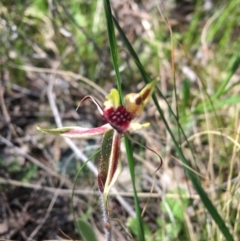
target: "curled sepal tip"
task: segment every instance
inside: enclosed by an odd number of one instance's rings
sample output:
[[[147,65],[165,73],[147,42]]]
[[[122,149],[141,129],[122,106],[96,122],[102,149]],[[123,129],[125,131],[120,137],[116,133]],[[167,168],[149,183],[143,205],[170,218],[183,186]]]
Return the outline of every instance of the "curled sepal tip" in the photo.
[[[93,97],[89,95],[88,95],[84,97],[79,103],[76,109],[76,112],[78,110],[82,103],[89,99],[95,104],[98,109],[99,112],[102,116],[103,112],[103,111],[100,105],[97,100]]]

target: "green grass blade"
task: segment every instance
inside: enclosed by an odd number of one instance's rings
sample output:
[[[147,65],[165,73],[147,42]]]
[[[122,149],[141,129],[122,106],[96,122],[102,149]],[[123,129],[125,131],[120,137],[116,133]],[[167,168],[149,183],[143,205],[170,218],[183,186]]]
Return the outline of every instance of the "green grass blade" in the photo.
[[[123,104],[123,99],[122,92],[120,75],[119,71],[118,58],[117,45],[112,16],[110,4],[109,0],[104,0],[104,7],[106,19],[108,35],[111,54],[112,59],[114,68],[116,75],[118,88],[120,96],[121,104]],[[134,195],[134,201],[138,224],[138,240],[140,241],[144,241],[145,239],[144,235],[143,220],[142,222],[140,207],[136,189],[135,184],[135,174],[134,165],[133,152],[131,143],[127,137],[125,137],[125,145],[128,163],[130,171],[133,189]]]
[[[131,176],[132,182],[133,191],[134,195],[134,203],[136,214],[137,219],[138,235],[138,239],[139,241],[143,241],[145,240],[144,229],[143,223],[141,215],[140,207],[138,199],[137,192],[135,184],[135,174],[134,161],[132,147],[131,141],[126,137],[128,136],[124,136],[125,145],[128,162],[128,164]]]
[[[109,0],[104,0],[104,6],[107,28],[109,44],[111,55],[112,60],[117,80],[117,84],[120,97],[120,101],[122,105],[123,104],[122,89],[121,85],[121,81],[119,69],[118,59],[117,44],[114,27],[113,23],[112,16],[111,8]]]
[[[226,21],[227,18],[228,20],[230,16],[234,16],[234,10],[237,10],[239,6],[239,2],[237,0],[235,1],[228,1],[218,9],[216,13],[217,13],[218,17],[217,17],[215,22],[209,30],[209,32],[207,38],[209,42],[213,41],[216,35],[221,31],[222,36],[220,41],[219,44],[220,46],[229,44],[226,40],[231,37],[228,32],[228,28],[233,28],[232,24],[231,26],[231,21]],[[224,29],[224,31],[222,34],[222,29]]]
[[[138,57],[138,56],[132,47],[125,34],[115,18],[113,16],[114,23],[121,37],[122,38],[125,45],[130,54],[133,58],[135,62],[138,67],[141,74],[144,80],[148,80],[144,82],[149,83],[147,82],[151,81],[151,79],[143,67]]]
[[[225,224],[224,220],[222,219],[214,205],[208,197],[206,193],[202,187],[196,176],[192,171],[187,168],[185,168],[185,166],[191,166],[190,164],[185,157],[180,146],[179,145],[164,116],[164,112],[163,111],[158,103],[158,101],[155,95],[153,95],[153,99],[157,109],[171,137],[177,152],[180,157],[182,161],[185,165],[184,166],[186,172],[188,176],[193,184],[203,203],[205,207],[208,211],[212,217],[222,233],[228,241],[234,241],[234,240],[229,230]],[[149,77],[147,74],[138,57],[130,43],[126,37],[120,26],[118,24],[116,20],[114,20],[116,26],[129,52],[133,57],[145,82],[149,82]],[[179,125],[180,125],[175,115],[173,115]],[[161,91],[159,89],[159,92],[162,98],[162,96]],[[170,113],[173,113],[172,109]],[[181,130],[183,129],[179,126]]]
[[[194,186],[194,187],[199,195],[205,207],[208,211],[218,226],[220,230],[228,241],[234,241],[234,240],[223,220],[219,214],[217,210],[211,201],[202,187],[198,179],[192,171],[185,167],[186,164],[186,166],[190,166],[190,164],[185,157],[180,146],[178,144],[169,126],[167,121],[164,116],[164,114],[161,108],[158,104],[158,102],[156,96],[154,96],[154,101],[159,113],[160,113],[162,119],[174,143],[174,145],[183,163],[185,164],[184,167],[187,174]]]
[[[239,95],[233,96],[227,99],[220,100],[216,100],[212,103],[210,104],[206,104],[206,107],[199,106],[192,112],[196,114],[203,113],[205,112],[203,111],[208,111],[209,112],[217,110],[225,106],[230,105],[239,104],[240,100],[240,96]],[[205,107],[205,110],[204,109]]]
[[[216,93],[213,97],[213,99],[217,99],[219,97],[224,93],[225,89],[231,78],[238,68],[240,64],[240,54],[238,53],[236,53],[230,60],[229,64],[227,70],[228,68],[228,73],[226,78],[222,83],[220,87],[218,89]]]

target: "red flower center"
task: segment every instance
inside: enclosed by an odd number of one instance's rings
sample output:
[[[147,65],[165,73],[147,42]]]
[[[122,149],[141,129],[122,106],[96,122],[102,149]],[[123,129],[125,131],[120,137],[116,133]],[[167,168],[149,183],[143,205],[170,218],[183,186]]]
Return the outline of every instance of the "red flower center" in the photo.
[[[131,121],[133,118],[133,116],[128,112],[124,106],[120,106],[115,109],[112,107],[105,110],[104,111],[103,116],[103,120],[105,120],[107,122],[115,129],[120,133],[123,133],[127,131]]]

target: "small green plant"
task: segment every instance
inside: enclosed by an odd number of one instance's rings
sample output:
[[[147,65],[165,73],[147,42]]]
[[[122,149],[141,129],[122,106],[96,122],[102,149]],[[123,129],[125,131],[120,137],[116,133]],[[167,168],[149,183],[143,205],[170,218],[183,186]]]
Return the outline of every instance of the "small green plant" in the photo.
[[[178,240],[180,233],[182,233],[181,237],[184,236],[186,237],[187,235],[184,229],[184,213],[188,206],[188,199],[181,197],[186,192],[181,189],[177,191],[173,191],[170,193],[178,193],[181,198],[175,199],[168,197],[164,198],[160,204],[159,208],[161,213],[162,213],[161,217],[157,217],[156,221],[157,225],[155,232],[152,232],[149,225],[145,221],[143,224],[145,236],[145,240],[150,241],[163,241]],[[132,233],[137,236],[137,222],[136,218],[129,218],[127,224]]]
[[[34,165],[26,166],[23,167],[19,162],[16,157],[16,159],[13,159],[11,162],[7,163],[2,159],[0,159],[0,167],[8,173],[13,176],[18,180],[25,183],[28,183],[37,176],[38,167]]]
[[[80,229],[80,234],[82,237],[84,241],[98,241],[98,239],[97,239],[95,234],[94,231],[91,226],[86,220],[82,219],[78,219],[77,221],[77,225]],[[78,229],[75,230],[78,232]]]
[[[178,190],[177,193],[179,193],[180,198],[176,199],[170,198],[171,197],[166,197],[160,205],[160,208],[166,218],[165,217],[165,222],[163,222],[162,218],[158,217],[157,222],[160,228],[156,235],[158,237],[167,237],[167,238],[163,240],[176,240],[182,230],[183,230],[184,226],[184,213],[188,206],[188,199],[181,197],[185,192],[183,191],[185,190]]]

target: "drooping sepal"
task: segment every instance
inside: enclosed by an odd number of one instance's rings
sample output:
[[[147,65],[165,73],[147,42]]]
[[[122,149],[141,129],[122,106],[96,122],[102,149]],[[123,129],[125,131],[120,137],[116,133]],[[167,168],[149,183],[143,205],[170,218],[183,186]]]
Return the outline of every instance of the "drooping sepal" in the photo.
[[[42,128],[38,126],[37,127],[38,130],[44,133],[56,135],[60,135],[65,137],[76,138],[88,138],[92,136],[99,135],[104,133],[107,131],[112,129],[111,125],[107,124],[104,125],[99,127],[93,128],[84,128],[76,126],[62,127],[63,128],[48,129]]]
[[[106,181],[108,172],[110,156],[112,147],[113,136],[114,130],[109,130],[104,134],[101,147],[101,153],[100,151],[101,157],[99,169],[98,178],[98,185],[100,192],[104,193],[104,188]]]
[[[141,115],[143,111],[144,106],[147,104],[153,92],[154,88],[156,84],[156,81],[153,81],[148,84],[138,93],[131,93],[125,96],[124,100],[127,111],[132,114],[132,116],[136,117]]]
[[[103,141],[101,148],[102,158],[101,160],[99,173],[98,177],[98,181],[99,189],[103,194],[104,204],[106,208],[107,206],[107,200],[110,189],[114,184],[116,181],[122,170],[122,168],[120,160],[120,146],[121,136],[116,130],[112,131],[112,130],[107,132],[104,136]]]
[[[104,201],[106,206],[107,206],[107,202],[108,194],[111,188],[117,180],[122,171],[122,167],[120,159],[120,149],[121,135],[116,131],[114,131],[114,133],[112,143],[112,147],[110,156],[109,161],[108,173],[105,185],[104,192]]]

